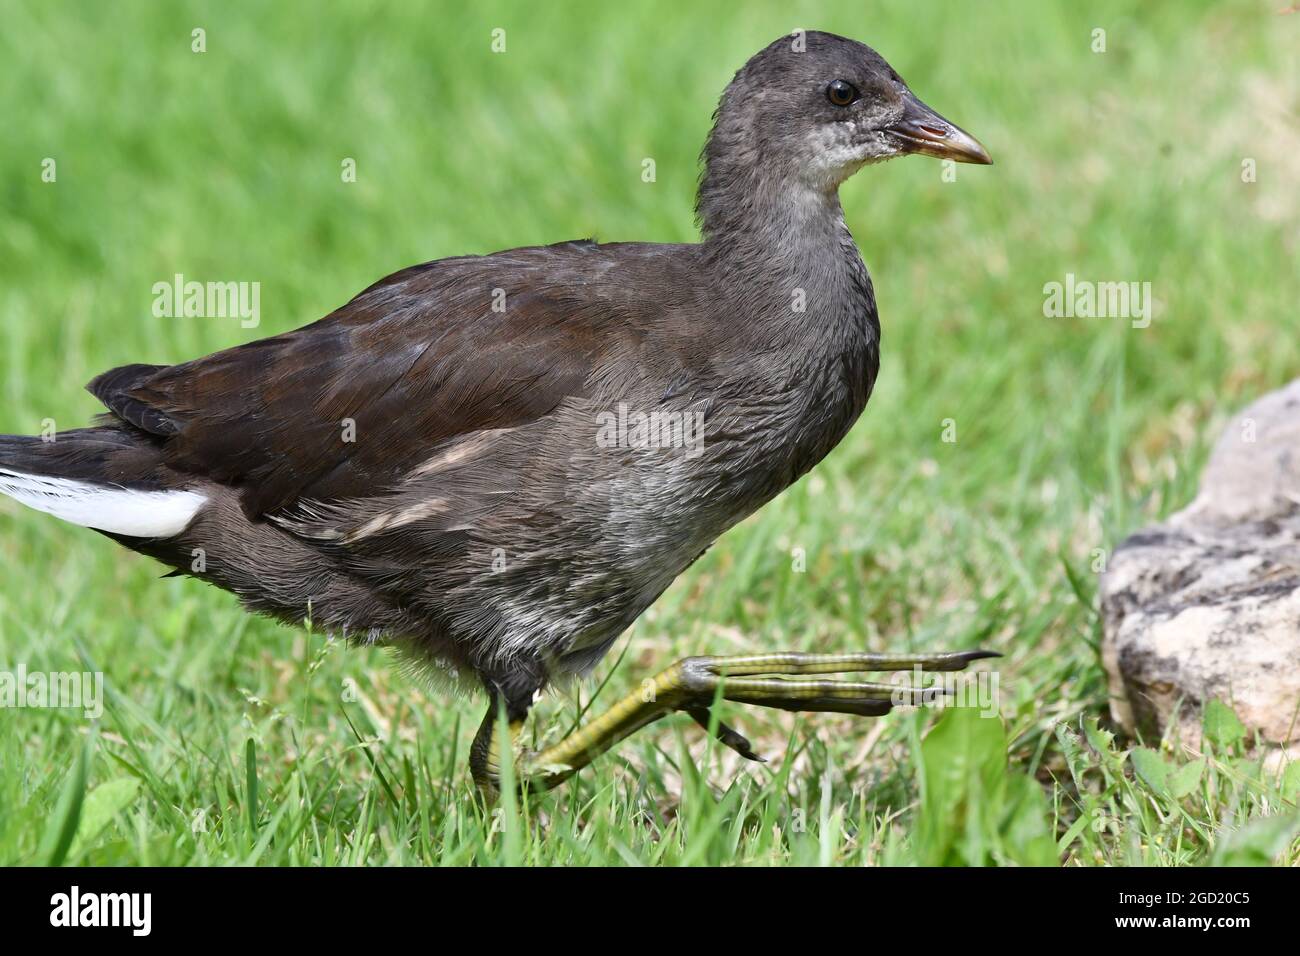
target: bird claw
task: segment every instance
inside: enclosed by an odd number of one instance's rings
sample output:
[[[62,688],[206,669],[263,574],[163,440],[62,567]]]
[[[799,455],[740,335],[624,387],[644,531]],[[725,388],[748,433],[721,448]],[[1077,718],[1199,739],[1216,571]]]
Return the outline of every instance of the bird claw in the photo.
[[[720,720],[713,721],[709,707],[687,707],[686,712],[707,732],[712,732],[716,739],[748,760],[766,764],[766,759],[755,752],[749,740],[736,730]]]

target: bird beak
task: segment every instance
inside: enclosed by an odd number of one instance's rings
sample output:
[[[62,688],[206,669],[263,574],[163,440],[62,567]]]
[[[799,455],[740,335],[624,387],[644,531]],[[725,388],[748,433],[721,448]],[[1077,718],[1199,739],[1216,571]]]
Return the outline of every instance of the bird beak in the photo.
[[[922,154],[958,162],[989,165],[993,162],[987,151],[975,138],[941,116],[909,92],[906,95],[904,112],[900,119],[886,128],[900,143],[904,152]]]

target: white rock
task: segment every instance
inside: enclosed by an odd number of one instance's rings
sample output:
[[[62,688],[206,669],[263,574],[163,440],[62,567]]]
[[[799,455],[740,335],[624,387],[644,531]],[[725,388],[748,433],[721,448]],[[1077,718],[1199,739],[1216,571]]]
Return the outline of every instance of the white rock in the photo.
[[[1116,550],[1100,583],[1104,624],[1103,657],[1110,681],[1112,716],[1128,729],[1158,734],[1177,719],[1183,743],[1199,745],[1201,706],[1212,697],[1231,705],[1245,724],[1272,745],[1300,745],[1300,385],[1299,381],[1260,400],[1234,419],[1217,442],[1195,502],[1164,524],[1135,533]]]

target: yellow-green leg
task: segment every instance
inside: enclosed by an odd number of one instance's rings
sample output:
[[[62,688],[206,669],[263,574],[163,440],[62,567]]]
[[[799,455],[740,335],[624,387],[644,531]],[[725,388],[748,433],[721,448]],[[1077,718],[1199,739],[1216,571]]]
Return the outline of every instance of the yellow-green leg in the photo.
[[[558,785],[633,732],[673,712],[684,711],[706,729],[710,727],[710,708],[719,695],[725,700],[794,711],[833,712],[875,717],[887,713],[895,703],[919,703],[936,698],[940,690],[902,688],[893,684],[805,679],[812,675],[920,669],[926,671],[956,671],[979,659],[998,656],[995,652],[971,651],[901,656],[861,653],[826,655],[793,652],[750,656],[684,658],[558,743],[540,751],[519,753],[514,763],[521,786],[542,791]],[[489,794],[496,792],[500,771],[500,734],[496,733],[499,702],[494,698],[471,748],[471,769],[478,787]],[[723,723],[717,723],[717,739],[749,759],[760,760],[744,737]],[[527,710],[505,714],[510,745],[513,749],[523,726]]]

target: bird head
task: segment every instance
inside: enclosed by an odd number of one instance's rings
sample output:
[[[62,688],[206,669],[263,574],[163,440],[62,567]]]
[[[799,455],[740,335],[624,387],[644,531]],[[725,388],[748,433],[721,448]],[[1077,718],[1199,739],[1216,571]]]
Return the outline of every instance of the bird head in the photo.
[[[752,57],[730,82],[719,105],[714,132],[706,149],[706,164],[721,151],[743,154],[748,161],[823,190],[836,188],[862,166],[911,153],[968,163],[993,163],[981,143],[921,101],[897,73],[878,53],[861,43],[828,33],[796,31],[775,41]]]

